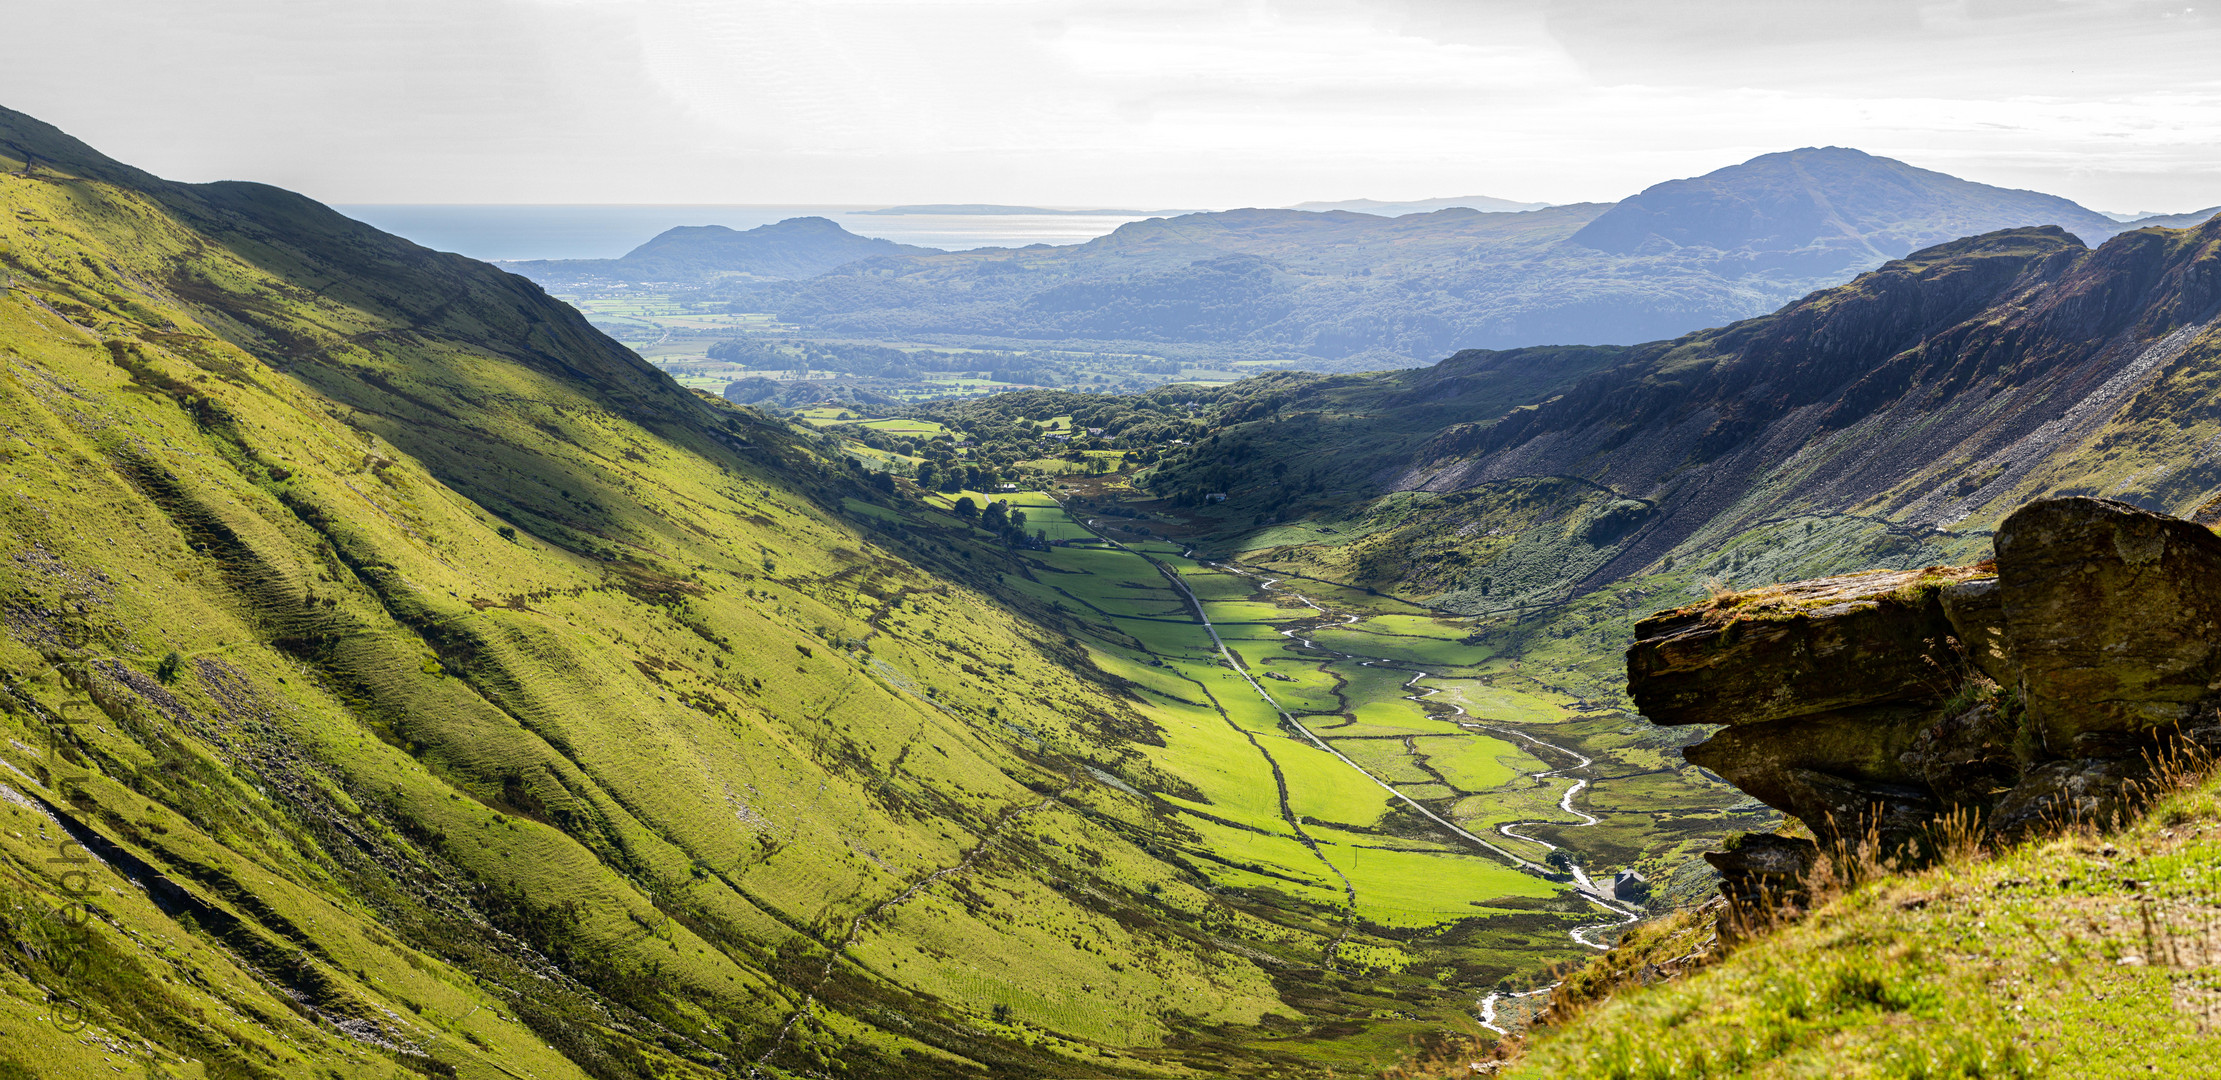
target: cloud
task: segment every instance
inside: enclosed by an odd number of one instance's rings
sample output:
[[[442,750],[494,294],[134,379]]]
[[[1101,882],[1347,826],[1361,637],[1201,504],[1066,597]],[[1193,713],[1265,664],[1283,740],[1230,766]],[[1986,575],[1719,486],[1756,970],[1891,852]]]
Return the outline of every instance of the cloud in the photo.
[[[1011,202],[1259,206],[1315,198],[1483,193],[1560,201],[1615,198],[1651,183],[1798,145],[1847,144],[1983,180],[2048,189],[2111,208],[2221,203],[2220,23],[2186,5],[2120,0],[1868,0],[1859,3],[1788,0],[1494,2],[1490,0],[960,0],[892,3],[861,0],[393,0],[375,5],[270,0],[129,1],[100,5],[32,5],[11,16],[12,62],[0,74],[0,102],[38,114],[125,158],[180,178],[255,177],[338,201]]]

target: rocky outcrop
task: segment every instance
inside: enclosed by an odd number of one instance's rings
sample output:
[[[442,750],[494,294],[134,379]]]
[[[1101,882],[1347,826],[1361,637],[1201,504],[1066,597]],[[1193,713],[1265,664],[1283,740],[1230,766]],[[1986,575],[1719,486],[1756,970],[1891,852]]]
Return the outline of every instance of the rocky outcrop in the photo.
[[[1726,725],[1685,756],[1809,826],[1818,843],[1756,836],[1709,858],[1722,871],[1729,899],[1742,907],[1784,894],[1820,852],[1869,846],[1882,855],[1924,856],[1941,819],[1978,822],[1986,837],[2002,843],[2077,821],[2108,822],[2131,808],[2159,762],[2187,746],[2221,748],[2221,540],[2207,527],[2103,499],[2077,497],[2034,502],[2007,517],[1996,536],[1994,564],[1842,576],[1729,595],[1642,621],[1628,656],[1630,694],[1654,723]]]

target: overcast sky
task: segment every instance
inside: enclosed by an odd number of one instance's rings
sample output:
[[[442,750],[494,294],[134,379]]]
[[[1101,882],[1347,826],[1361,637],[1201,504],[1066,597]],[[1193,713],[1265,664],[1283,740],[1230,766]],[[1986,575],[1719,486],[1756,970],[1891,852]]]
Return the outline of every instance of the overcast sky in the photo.
[[[1288,0],[984,0],[902,3],[837,0],[0,0],[7,44],[0,103],[52,122],[116,157],[177,179],[255,178],[336,202],[863,203],[977,201],[1146,208],[1281,205],[1304,200],[1486,194],[1521,200],[1612,200],[1655,182],[1802,145],[1848,145],[1981,181],[2056,192],[2100,209],[2181,211],[2221,203],[2221,11],[2136,0],[1710,0]]]

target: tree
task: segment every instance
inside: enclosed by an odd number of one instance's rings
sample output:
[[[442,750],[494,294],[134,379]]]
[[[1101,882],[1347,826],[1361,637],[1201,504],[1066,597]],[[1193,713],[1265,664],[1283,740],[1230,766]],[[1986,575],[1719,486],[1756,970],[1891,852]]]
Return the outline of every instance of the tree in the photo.
[[[951,511],[960,519],[970,521],[979,515],[980,511],[976,502],[968,496],[957,499]]]
[[[1002,500],[996,500],[989,503],[981,513],[980,525],[991,532],[1000,532],[1008,522],[1008,503]]]

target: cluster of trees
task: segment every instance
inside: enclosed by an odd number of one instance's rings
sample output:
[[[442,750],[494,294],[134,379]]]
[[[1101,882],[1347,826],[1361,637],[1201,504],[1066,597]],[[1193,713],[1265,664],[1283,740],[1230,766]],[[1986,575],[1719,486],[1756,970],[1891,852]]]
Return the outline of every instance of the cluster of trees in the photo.
[[[1000,350],[910,350],[866,344],[826,343],[795,339],[747,337],[716,342],[705,351],[710,358],[762,370],[809,370],[896,381],[917,381],[929,374],[960,374],[1003,383],[1042,385],[1071,384],[1081,379],[1074,360],[1058,356]],[[1166,361],[1160,364],[1138,363],[1130,366],[1156,373],[1178,375],[1180,366]]]
[[[1023,509],[1014,508],[1006,500],[990,500],[983,509],[970,496],[957,499],[951,511],[959,518],[999,537],[1008,545],[1047,547],[1046,530],[1040,530],[1029,536],[1026,529],[1027,517]]]
[[[1430,434],[1426,425],[1384,424],[1381,408],[1406,386],[1377,376],[1327,376],[1277,372],[1219,387],[1167,386],[1143,393],[1115,395],[1053,390],[1016,391],[982,398],[928,402],[898,411],[936,421],[962,438],[939,436],[922,444],[852,427],[846,433],[894,452],[925,457],[915,473],[922,488],[941,491],[991,490],[994,483],[1019,478],[1021,461],[1054,456],[1107,469],[1108,460],[1090,450],[1123,450],[1137,485],[1182,506],[1220,506],[1228,514],[1261,524],[1298,518],[1370,489],[1374,474],[1409,455]]]
[[[915,480],[921,488],[949,493],[968,489],[981,491],[1004,480],[1006,473],[990,462],[976,463],[953,461],[936,461],[930,459],[918,465]]]

